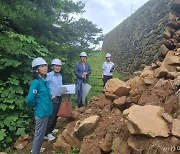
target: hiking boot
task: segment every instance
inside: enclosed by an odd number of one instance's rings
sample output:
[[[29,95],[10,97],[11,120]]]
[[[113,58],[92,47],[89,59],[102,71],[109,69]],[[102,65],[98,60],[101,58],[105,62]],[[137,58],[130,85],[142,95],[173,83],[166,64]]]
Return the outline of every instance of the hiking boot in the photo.
[[[55,137],[51,134],[49,134],[47,135],[43,138],[49,141],[51,141],[55,139]]]
[[[80,108],[84,106],[83,104],[78,104],[78,108]]]

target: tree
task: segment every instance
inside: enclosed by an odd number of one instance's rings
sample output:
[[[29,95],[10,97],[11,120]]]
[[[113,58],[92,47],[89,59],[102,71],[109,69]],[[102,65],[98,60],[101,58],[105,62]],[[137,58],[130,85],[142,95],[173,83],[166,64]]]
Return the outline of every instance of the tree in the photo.
[[[83,12],[84,3],[80,2],[75,3],[71,0],[0,0],[0,74],[4,74],[0,76],[0,149],[7,149],[9,143],[10,143],[20,135],[24,134],[32,122],[32,111],[26,107],[25,102],[31,79],[31,75],[32,71],[31,66],[32,59],[39,56],[44,57],[49,62],[54,58],[60,58],[63,62],[63,68],[64,82],[68,83],[73,82],[73,66],[79,54],[82,50],[87,50],[91,43],[97,43],[99,35],[102,32],[97,27],[87,20],[74,21],[70,14]],[[85,27],[82,32],[79,26]]]
[[[73,42],[75,45],[79,45],[80,47],[85,48],[89,47],[94,44],[98,44],[101,40],[102,42],[103,37],[102,33],[102,29],[97,28],[97,25],[93,24],[92,22],[87,20],[88,19],[80,18],[79,20],[72,23],[72,30],[74,33],[74,37],[76,37],[75,41]]]

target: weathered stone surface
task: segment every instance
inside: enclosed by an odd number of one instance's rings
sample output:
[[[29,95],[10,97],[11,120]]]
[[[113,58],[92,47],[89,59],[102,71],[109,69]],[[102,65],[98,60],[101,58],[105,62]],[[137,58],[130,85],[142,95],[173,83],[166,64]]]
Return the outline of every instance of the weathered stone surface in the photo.
[[[169,30],[170,29],[166,29],[164,32],[164,36],[166,39],[170,39],[171,38],[171,34]]]
[[[155,77],[160,78],[165,77],[163,78],[167,77],[168,72],[173,72],[177,71],[176,70],[176,66],[174,65],[179,65],[180,63],[180,58],[179,56],[175,56],[174,53],[175,52],[169,51],[167,54],[160,67],[156,69],[155,73]],[[169,73],[169,77],[171,77],[173,76],[170,76],[170,73]]]
[[[105,86],[104,91],[107,92],[114,94],[120,97],[122,96],[126,96],[129,95],[130,86],[125,82],[118,79],[118,78],[114,78],[109,80],[108,81]]]
[[[105,92],[105,96],[109,99],[113,101],[114,100],[118,98],[119,96],[116,95],[109,92]]]
[[[119,117],[123,114],[122,113],[119,109],[115,107],[115,109],[114,107],[111,111],[117,116]]]
[[[135,137],[131,136],[129,137],[127,142],[129,147],[134,151],[138,153],[142,150],[140,149],[138,144],[134,138]]]
[[[156,63],[152,63],[151,66],[152,70],[157,69],[159,67]]]
[[[167,74],[166,78],[168,79],[172,79],[172,80],[176,78],[177,74],[176,72],[167,72]]]
[[[175,52],[169,51],[166,56],[163,62],[167,64],[168,65],[180,64],[180,57],[179,56],[175,56],[174,53]]]
[[[171,117],[170,115],[166,113],[162,113],[161,117],[162,115],[162,117],[167,123],[171,124],[173,121],[172,115]]]
[[[164,151],[160,145],[153,144],[149,146],[147,150],[147,154],[154,154],[156,153],[160,154],[164,154]]]
[[[178,30],[174,33],[179,36],[180,36],[180,30]]]
[[[180,141],[179,138],[178,138],[174,136],[172,136],[170,140],[174,146],[179,146],[180,145]]]
[[[54,149],[59,150],[64,153],[67,153],[71,150],[71,146],[67,143],[65,141],[62,135],[59,135],[56,141],[53,145]]]
[[[156,80],[156,79],[153,74],[149,75],[148,76],[144,78],[144,83],[149,85],[153,84]]]
[[[171,39],[165,39],[164,38],[163,43],[169,50],[173,50],[175,47],[175,45]]]
[[[143,6],[143,9],[138,9],[135,14],[122,22],[106,35],[105,36],[102,47],[102,51],[109,52],[112,54],[113,60],[118,66],[116,70],[124,73],[130,74],[135,71],[143,69],[145,66],[149,65],[156,60],[162,55],[158,48],[162,45],[162,40],[164,37],[169,38],[173,38],[171,29],[166,29],[168,20],[168,15],[170,11],[170,0],[159,0],[157,1],[151,1],[151,5],[150,3]],[[166,41],[169,46],[174,48],[174,43],[171,41]],[[162,33],[166,30],[165,35]],[[173,17],[173,19],[175,18],[177,17]],[[129,37],[126,36],[131,36]]]
[[[129,85],[130,83],[131,90],[137,90],[135,89],[143,90],[144,82],[142,77],[136,76],[135,77],[129,80]],[[141,72],[143,73],[145,71]],[[142,74],[141,74],[141,75],[142,75]]]
[[[180,48],[180,43],[177,43],[177,46],[175,47]]]
[[[177,48],[178,55],[179,55],[180,49],[180,48]]]
[[[77,118],[81,115],[80,114],[78,111],[74,110],[72,111],[71,112],[71,118],[75,119],[79,119]]]
[[[80,139],[83,139],[83,137],[92,133],[96,126],[100,117],[96,115],[92,116],[91,116],[87,118],[82,121],[79,121],[77,122],[75,127],[74,130],[75,135]]]
[[[126,98],[126,96],[123,96],[113,101],[113,106],[118,107],[116,108],[122,109],[124,104],[125,104]]]
[[[159,49],[162,55],[164,56],[168,53],[169,49],[163,44],[164,45],[161,45],[160,49]]]
[[[14,146],[17,150],[21,150],[25,148],[28,143],[29,135],[23,135],[25,136],[20,136],[15,143]]]
[[[121,139],[117,137],[118,138],[115,138],[112,144],[112,151],[113,149],[114,153],[125,154],[129,154],[130,153],[129,150],[127,143],[128,142],[125,142]]]
[[[164,111],[162,107],[150,105],[143,106],[133,105],[133,106],[123,112],[123,114],[127,121],[128,130],[133,134],[144,134],[148,135],[152,137],[160,136],[167,137],[169,136],[170,131],[167,125],[167,124],[161,117],[162,112]]]
[[[173,84],[177,87],[180,86],[180,76],[177,76],[174,80]]]
[[[175,21],[176,19],[176,15],[174,13],[170,12],[169,13],[169,19],[167,20],[171,21]]]
[[[148,66],[144,68],[140,76],[143,77],[145,77],[151,74],[153,74],[153,71],[151,67],[149,66]]]
[[[172,134],[175,136],[180,137],[180,120],[176,119],[173,120],[172,129]]]
[[[81,146],[81,148],[79,154],[102,154],[102,152],[98,144],[94,143],[94,145],[91,141],[87,140],[83,140],[83,142]]]
[[[100,143],[100,148],[105,152],[110,152],[111,150],[112,143],[104,139],[102,139],[102,141]]]
[[[177,66],[176,69],[177,72],[180,72],[180,66]]]
[[[155,72],[154,76],[157,78],[163,78],[164,76],[164,79],[167,75],[168,70],[167,69],[165,65],[163,63],[160,67],[155,70]]]
[[[73,132],[68,129],[65,129],[62,133],[62,135],[67,143],[72,147],[76,146],[80,147],[80,142],[74,134]]]
[[[88,109],[84,112],[87,114],[91,114],[92,113],[92,109]]]
[[[158,60],[154,63],[156,64],[160,67],[162,63],[162,62]]]

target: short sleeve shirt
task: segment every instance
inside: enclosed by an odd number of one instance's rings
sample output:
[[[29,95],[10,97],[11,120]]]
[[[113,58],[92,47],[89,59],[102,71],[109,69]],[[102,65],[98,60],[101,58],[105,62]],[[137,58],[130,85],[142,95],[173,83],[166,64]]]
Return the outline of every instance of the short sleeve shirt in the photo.
[[[104,71],[104,75],[108,76],[112,76],[112,73],[110,71],[111,69],[114,65],[114,63],[110,61],[111,62],[107,62],[107,61],[103,63],[103,67],[102,68]]]

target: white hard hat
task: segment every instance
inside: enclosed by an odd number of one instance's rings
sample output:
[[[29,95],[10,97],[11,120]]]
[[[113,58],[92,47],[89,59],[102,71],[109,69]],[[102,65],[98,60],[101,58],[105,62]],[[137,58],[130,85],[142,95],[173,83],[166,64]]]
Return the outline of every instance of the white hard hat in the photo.
[[[87,57],[87,56],[86,52],[81,52],[80,57]]]
[[[58,65],[62,66],[61,60],[58,59],[54,59],[51,64],[52,65]]]
[[[106,55],[106,59],[107,58],[111,57],[111,54],[107,53]]]
[[[36,67],[37,66],[47,64],[45,60],[41,57],[39,57],[35,58],[32,62],[32,68]]]

